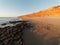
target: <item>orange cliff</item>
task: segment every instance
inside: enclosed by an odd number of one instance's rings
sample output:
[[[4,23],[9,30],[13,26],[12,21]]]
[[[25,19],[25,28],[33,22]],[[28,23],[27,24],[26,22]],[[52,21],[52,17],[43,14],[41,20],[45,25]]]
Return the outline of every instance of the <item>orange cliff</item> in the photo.
[[[60,6],[57,6],[50,8],[46,10],[40,11],[35,13],[29,14],[23,16],[19,16],[19,18],[24,18],[35,17],[47,16],[60,16]]]
[[[55,6],[55,7],[50,8],[46,10],[44,10],[39,12],[33,13],[33,14],[28,14],[29,15],[19,16],[19,18],[25,19],[28,20],[32,22],[35,24],[35,28],[34,30],[33,33],[37,34],[37,35],[45,35],[46,34],[46,36],[44,37],[44,40],[48,40],[48,39],[51,39],[52,37],[59,37],[60,36],[60,25],[58,21],[60,20],[54,19],[52,20],[52,17],[51,20],[47,18],[47,19],[45,18],[43,16],[60,16],[60,6]],[[42,16],[43,18],[40,18]],[[34,17],[34,18],[31,18],[31,17]],[[30,17],[30,18],[29,17]],[[47,20],[48,19],[48,20]],[[59,28],[59,29],[58,29]],[[60,39],[59,40],[60,40]]]

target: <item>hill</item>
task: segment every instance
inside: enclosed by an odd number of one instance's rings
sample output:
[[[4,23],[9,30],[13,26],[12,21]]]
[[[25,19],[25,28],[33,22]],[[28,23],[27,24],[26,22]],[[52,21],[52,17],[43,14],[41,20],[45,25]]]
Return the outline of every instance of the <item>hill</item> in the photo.
[[[60,6],[54,6],[56,7],[48,8],[48,9],[37,12],[30,14],[29,14],[22,16],[20,16],[18,17],[25,18],[29,17],[27,18],[32,17],[36,17],[47,16],[60,16]]]

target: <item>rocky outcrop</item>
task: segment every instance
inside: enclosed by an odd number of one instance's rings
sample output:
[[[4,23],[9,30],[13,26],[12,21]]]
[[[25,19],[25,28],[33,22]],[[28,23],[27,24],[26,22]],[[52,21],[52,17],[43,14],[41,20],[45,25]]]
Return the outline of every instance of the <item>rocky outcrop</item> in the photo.
[[[8,23],[4,23],[0,24],[0,45],[23,45],[23,32],[24,30],[28,30],[32,29],[32,25],[33,26],[31,22],[23,20],[18,20],[20,21],[9,21]]]

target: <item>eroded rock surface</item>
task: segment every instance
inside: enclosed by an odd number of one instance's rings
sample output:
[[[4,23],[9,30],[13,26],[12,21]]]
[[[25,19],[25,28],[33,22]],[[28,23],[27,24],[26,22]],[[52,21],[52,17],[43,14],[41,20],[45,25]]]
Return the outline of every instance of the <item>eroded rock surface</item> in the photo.
[[[23,41],[23,34],[24,30],[31,30],[33,25],[32,24],[31,22],[23,20],[12,20],[14,21],[9,20],[8,22],[1,23],[0,26],[0,45],[23,45],[24,44]]]

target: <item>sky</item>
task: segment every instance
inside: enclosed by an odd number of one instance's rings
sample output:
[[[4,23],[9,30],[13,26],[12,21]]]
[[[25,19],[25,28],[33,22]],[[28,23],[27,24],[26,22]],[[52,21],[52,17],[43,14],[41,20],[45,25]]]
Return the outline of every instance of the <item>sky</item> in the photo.
[[[0,0],[0,17],[15,17],[24,15],[29,14],[35,12],[41,11],[42,10],[47,9],[54,6],[60,5],[60,0]]]

